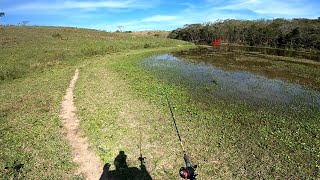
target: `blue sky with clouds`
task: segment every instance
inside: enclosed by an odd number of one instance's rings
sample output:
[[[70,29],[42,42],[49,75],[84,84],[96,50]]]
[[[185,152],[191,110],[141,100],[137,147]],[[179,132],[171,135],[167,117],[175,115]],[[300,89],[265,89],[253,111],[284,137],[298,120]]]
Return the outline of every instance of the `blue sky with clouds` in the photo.
[[[316,18],[320,16],[320,0],[188,0],[185,1],[173,0],[79,0],[0,0],[0,12],[5,12],[6,16],[1,18],[0,23],[5,24],[17,24],[23,21],[29,21],[29,25],[64,26],[68,26],[88,28],[112,31],[118,30],[118,26],[123,26],[123,30],[133,30],[131,31],[160,29],[163,30],[171,30],[184,25],[184,24],[201,23],[223,19],[253,19],[294,18]]]

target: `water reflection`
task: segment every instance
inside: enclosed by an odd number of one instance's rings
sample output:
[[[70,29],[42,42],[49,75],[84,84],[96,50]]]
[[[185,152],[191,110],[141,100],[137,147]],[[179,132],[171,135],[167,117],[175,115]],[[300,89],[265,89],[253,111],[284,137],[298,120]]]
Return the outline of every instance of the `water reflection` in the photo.
[[[218,46],[215,48],[219,51],[230,52],[239,51],[256,52],[269,55],[283,56],[288,57],[303,58],[313,60],[320,61],[320,53],[312,52],[304,52],[300,51],[288,50],[273,48],[256,47],[244,46],[233,46],[227,45],[229,46]]]
[[[239,100],[261,104],[295,104],[320,107],[320,97],[319,92],[305,88],[298,84],[291,83],[277,79],[269,79],[267,77],[244,71],[234,70],[228,70],[220,68],[204,63],[196,63],[188,61],[185,61],[171,54],[162,54],[164,55],[155,56],[144,60],[142,64],[145,68],[154,72],[158,75],[158,77],[164,80],[187,87],[194,96],[208,103],[218,99],[228,100],[232,101]]]
[[[179,57],[185,60],[195,63],[203,62],[226,70],[239,70],[246,71],[265,76],[269,78],[278,78],[290,81],[299,84],[306,85],[320,91],[320,63],[313,61],[311,62],[307,62],[303,60],[294,58],[284,59],[279,56],[267,56],[254,52],[249,52],[241,51],[244,47],[239,46],[235,47],[231,46],[227,48],[231,48],[235,51],[229,52],[221,47],[223,49],[211,48],[199,48],[175,52],[172,53],[174,56]],[[283,49],[278,51],[284,51]],[[238,50],[234,49],[238,48]]]

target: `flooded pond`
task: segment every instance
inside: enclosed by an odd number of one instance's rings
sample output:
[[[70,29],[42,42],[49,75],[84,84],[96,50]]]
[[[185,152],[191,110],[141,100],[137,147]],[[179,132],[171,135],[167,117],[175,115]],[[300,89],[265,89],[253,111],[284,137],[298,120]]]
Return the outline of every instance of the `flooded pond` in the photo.
[[[291,50],[287,50],[274,48],[254,47],[248,46],[233,46],[227,45],[229,46],[223,45],[221,46],[214,47],[219,51],[230,52],[234,52],[241,51],[259,53],[268,55],[272,55],[289,57],[300,58],[304,58],[317,61],[320,61],[320,53],[318,52],[307,52]]]
[[[219,50],[215,52],[205,51],[202,48],[160,55],[151,57],[142,61],[142,64],[145,69],[152,71],[161,79],[180,86],[186,87],[192,95],[196,99],[209,104],[217,100],[240,101],[257,104],[268,105],[290,105],[320,108],[320,93],[316,88],[312,88],[296,83],[292,82],[292,78],[298,82],[318,83],[319,77],[315,77],[319,72],[318,67],[309,67],[315,70],[314,74],[309,75],[312,77],[296,77],[287,73],[281,68],[273,68],[273,63],[266,59],[249,54],[238,55],[224,50]],[[284,68],[289,67],[288,65],[284,64]]]

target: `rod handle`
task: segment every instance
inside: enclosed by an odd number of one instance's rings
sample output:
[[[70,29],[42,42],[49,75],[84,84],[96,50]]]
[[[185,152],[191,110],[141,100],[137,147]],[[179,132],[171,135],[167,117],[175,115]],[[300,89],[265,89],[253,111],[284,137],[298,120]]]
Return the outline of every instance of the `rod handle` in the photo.
[[[186,164],[186,167],[191,167],[190,159],[188,155],[186,154],[184,154],[184,160]]]

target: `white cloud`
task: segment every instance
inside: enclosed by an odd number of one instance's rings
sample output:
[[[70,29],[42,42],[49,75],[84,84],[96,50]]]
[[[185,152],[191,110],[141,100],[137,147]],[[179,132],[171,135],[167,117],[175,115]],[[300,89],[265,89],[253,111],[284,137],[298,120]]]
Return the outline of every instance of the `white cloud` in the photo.
[[[76,9],[86,9],[107,8],[116,8],[120,9],[129,8],[145,8],[151,5],[147,3],[142,3],[139,1],[135,0],[117,1],[113,0],[103,1],[95,1],[97,2],[89,1],[76,1],[70,0],[72,1],[57,1],[54,3],[31,3],[20,5],[9,9],[6,11],[19,11],[28,10],[26,11],[35,10],[43,11],[50,10],[55,10]]]
[[[267,1],[263,0],[232,0],[226,3],[221,3],[221,0],[207,0],[208,3],[205,8],[200,8],[196,5],[190,3],[182,4],[188,6],[184,9],[176,12],[177,13],[166,15],[156,14],[152,16],[134,20],[123,22],[114,22],[106,26],[107,29],[112,31],[116,30],[119,25],[123,26],[123,30],[131,30],[135,31],[140,30],[164,29],[171,30],[176,28],[181,27],[186,24],[200,23],[213,22],[219,19],[255,19],[266,18],[285,17],[283,18],[300,17],[304,14],[313,13],[319,10],[313,11],[311,10],[314,9],[306,4],[303,6],[301,5],[301,1],[291,0],[284,2],[276,0],[271,0]],[[256,13],[245,13],[236,10],[250,10]],[[217,6],[218,3],[221,6]]]
[[[78,8],[82,9],[91,8],[125,8],[130,7],[133,5],[129,3],[131,2],[129,1],[120,2],[114,1],[110,1],[92,2],[83,2],[71,1],[67,1],[63,4],[62,8]]]
[[[91,28],[95,28],[105,30],[109,30],[114,31],[118,29],[118,26],[123,26],[123,30],[139,31],[140,30],[172,30],[182,26],[186,24],[201,23],[205,23],[210,21],[214,21],[218,19],[235,18],[239,16],[239,14],[231,14],[233,13],[226,14],[222,14],[219,12],[208,10],[199,12],[198,10],[194,9],[193,10],[189,9],[188,12],[182,11],[174,15],[155,15],[147,17],[140,19],[122,22],[114,22],[109,24],[99,25],[92,25]]]
[[[87,27],[95,29],[111,31],[115,31],[118,30],[118,27],[121,26],[123,31],[131,31],[152,30],[171,30],[181,26],[188,23],[191,23],[192,21],[187,20],[182,16],[175,16],[156,15],[148,17],[147,17],[135,20],[125,21],[121,21],[109,23],[96,24],[92,24],[89,26],[85,26]]]
[[[95,2],[90,0],[55,0],[50,2],[38,1],[34,3],[25,3],[11,7],[11,12],[23,14],[44,14],[57,15],[71,19],[73,24],[78,23],[78,26],[106,30],[117,30],[119,25],[124,26],[123,30],[127,30],[164,29],[172,29],[183,26],[184,24],[203,23],[220,19],[227,19],[231,18],[238,19],[249,19],[270,18],[281,17],[285,18],[300,17],[309,17],[313,18],[320,13],[319,8],[312,3],[308,4],[306,0],[226,0],[205,0],[196,2],[188,0],[177,4],[184,9],[178,9],[170,14],[155,14],[151,16],[133,19],[140,16],[140,12],[131,16],[128,12],[133,12],[138,9],[147,8],[161,8],[160,4],[167,3],[163,0],[95,0]],[[122,12],[128,13],[128,16],[122,16]],[[106,8],[102,11],[96,10],[99,8]],[[242,10],[249,11],[249,13],[241,11]],[[4,12],[9,12],[7,8]],[[151,13],[153,9],[147,12]]]
[[[173,16],[159,15],[153,15],[155,16],[148,17],[141,20],[143,22],[157,22],[170,21],[174,20],[178,18],[177,16]]]
[[[273,0],[235,0],[231,1],[226,5],[221,6],[214,9],[225,10],[249,10],[255,13],[260,14],[273,15],[294,16],[307,16],[311,14],[309,13],[314,13],[313,9],[315,9],[313,7],[308,5],[307,3],[303,1],[289,0],[285,1]]]

